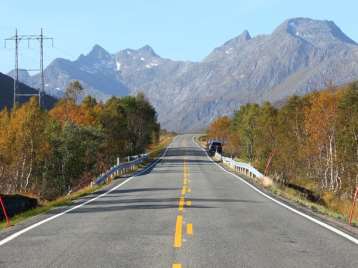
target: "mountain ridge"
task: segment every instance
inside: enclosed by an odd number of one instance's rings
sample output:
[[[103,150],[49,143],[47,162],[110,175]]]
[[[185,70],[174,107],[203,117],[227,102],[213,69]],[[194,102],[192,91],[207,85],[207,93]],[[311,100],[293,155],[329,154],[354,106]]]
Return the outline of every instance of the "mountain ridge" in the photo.
[[[212,119],[221,114],[227,114],[248,102],[278,101],[292,94],[300,95],[323,88],[329,80],[339,85],[358,79],[358,44],[351,39],[332,21],[303,18],[293,18],[285,21],[276,27],[271,34],[253,36],[246,30],[214,49],[201,62],[179,61],[162,58],[148,45],[135,49],[125,49],[112,54],[96,44],[87,55],[82,55],[75,61],[58,61],[58,66],[53,62],[45,69],[45,75],[50,82],[48,88],[57,88],[56,93],[62,93],[66,84],[72,79],[79,79],[87,89],[87,93],[102,99],[105,99],[112,95],[120,96],[144,92],[159,112],[159,120],[164,127],[176,131],[192,131],[205,128]]]

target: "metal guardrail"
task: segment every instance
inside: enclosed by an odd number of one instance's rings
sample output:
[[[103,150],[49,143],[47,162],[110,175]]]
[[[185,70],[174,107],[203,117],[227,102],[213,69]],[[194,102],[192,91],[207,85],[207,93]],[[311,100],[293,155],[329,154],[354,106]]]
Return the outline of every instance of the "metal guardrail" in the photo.
[[[252,178],[256,179],[261,179],[265,176],[249,164],[248,163],[238,162],[229,157],[225,157],[216,152],[215,154],[215,158],[219,159],[226,165],[230,167],[236,171],[237,172],[245,175]]]
[[[136,165],[138,165],[148,159],[148,154],[141,154],[143,155],[133,156],[129,157],[132,158],[136,158],[136,159],[129,162],[119,164],[114,166],[104,173],[102,174],[94,180],[94,184],[101,184],[105,182],[109,179],[114,176],[118,176],[129,171],[133,170]]]

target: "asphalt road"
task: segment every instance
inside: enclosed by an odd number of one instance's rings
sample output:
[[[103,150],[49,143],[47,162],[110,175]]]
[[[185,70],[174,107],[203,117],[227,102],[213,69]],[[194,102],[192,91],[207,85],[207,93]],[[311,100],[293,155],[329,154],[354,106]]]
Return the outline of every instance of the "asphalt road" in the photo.
[[[241,181],[223,171],[206,157],[205,153],[193,143],[191,135],[182,135],[177,137],[168,150],[166,156],[151,170],[132,179],[106,195],[28,231],[0,246],[0,267],[184,267],[346,267],[358,267],[358,246],[344,238],[282,207],[256,192]],[[27,223],[27,225],[53,215],[59,211],[55,211]],[[0,233],[0,241],[5,237],[17,231],[18,227],[6,233]],[[117,186],[124,181],[119,180],[109,187]]]

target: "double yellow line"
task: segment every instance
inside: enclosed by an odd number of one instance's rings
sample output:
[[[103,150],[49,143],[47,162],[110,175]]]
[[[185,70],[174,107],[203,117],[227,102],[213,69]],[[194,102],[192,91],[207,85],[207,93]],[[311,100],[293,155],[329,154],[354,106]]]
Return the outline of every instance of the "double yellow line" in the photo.
[[[183,184],[179,201],[178,209],[179,213],[176,220],[175,232],[174,239],[174,248],[180,248],[182,245],[183,227],[183,223],[184,219],[183,216],[184,206],[188,207],[192,205],[192,204],[191,200],[185,200],[185,196],[187,193],[191,193],[191,189],[189,187],[189,170],[188,165],[186,160],[184,160],[184,169]],[[193,224],[189,222],[186,226],[186,230],[188,235],[193,235]],[[181,264],[175,263],[172,266],[172,268],[182,268]]]

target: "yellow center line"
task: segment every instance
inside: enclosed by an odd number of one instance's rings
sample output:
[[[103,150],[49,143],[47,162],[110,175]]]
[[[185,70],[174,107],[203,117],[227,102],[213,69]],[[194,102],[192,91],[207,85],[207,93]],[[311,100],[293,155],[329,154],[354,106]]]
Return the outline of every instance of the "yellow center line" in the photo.
[[[182,244],[182,231],[183,217],[182,215],[178,215],[177,217],[176,224],[176,228],[174,242],[174,247],[176,248],[180,248]]]
[[[186,188],[188,188],[184,185],[183,184],[181,195],[184,196],[185,196],[186,192]]]
[[[175,263],[172,265],[172,268],[180,268],[183,266],[181,264]]]
[[[184,197],[181,197],[179,201],[179,210],[180,212],[183,211],[184,206],[185,202],[185,201]]]
[[[193,225],[190,223],[188,223],[187,226],[187,234],[189,235],[193,235]]]
[[[179,202],[178,208],[179,212],[183,212],[185,204],[187,207],[191,206],[191,200],[186,201],[185,196],[186,192],[190,192],[191,191],[189,187],[188,188],[189,180],[189,171],[186,160],[184,160],[184,166],[183,171],[184,175],[183,178],[183,185]],[[183,226],[183,221],[184,221],[182,213],[179,213],[179,214],[176,219],[175,233],[174,238],[174,248],[179,248],[182,246]],[[186,225],[187,229],[187,231],[186,229],[188,235],[192,235],[193,233],[193,227],[191,223]],[[173,263],[172,268],[181,268],[182,266],[181,264],[177,263]]]
[[[191,188],[187,188],[187,192],[190,193],[191,193]]]

